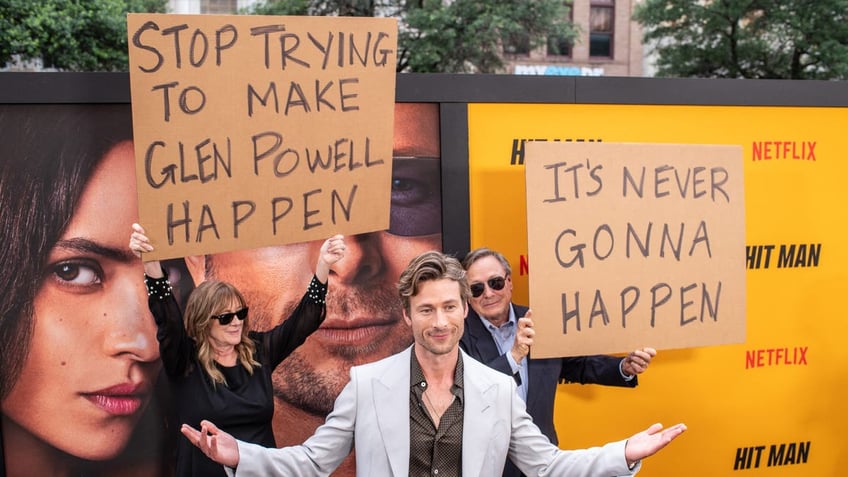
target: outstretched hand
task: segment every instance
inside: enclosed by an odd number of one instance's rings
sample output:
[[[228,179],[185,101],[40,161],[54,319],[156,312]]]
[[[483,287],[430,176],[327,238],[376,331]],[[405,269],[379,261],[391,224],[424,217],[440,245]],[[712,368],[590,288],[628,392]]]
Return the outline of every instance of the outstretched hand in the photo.
[[[182,434],[193,444],[197,447],[208,457],[212,460],[228,467],[235,468],[239,462],[239,453],[237,441],[233,436],[219,429],[211,421],[202,420],[200,431],[184,423],[181,427]]]
[[[625,457],[628,465],[639,461],[656,453],[667,445],[678,436],[688,429],[683,423],[664,429],[661,424],[657,423],[652,425],[644,431],[638,433],[628,439],[625,448]]]

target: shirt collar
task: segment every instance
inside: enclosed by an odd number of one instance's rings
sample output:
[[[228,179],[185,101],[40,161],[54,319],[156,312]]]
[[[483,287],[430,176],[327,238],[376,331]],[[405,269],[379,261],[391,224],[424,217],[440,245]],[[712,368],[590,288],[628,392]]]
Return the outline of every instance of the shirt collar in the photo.
[[[410,382],[411,388],[420,388],[422,392],[426,390],[427,384],[413,348],[411,355]],[[461,402],[463,397],[464,377],[464,370],[462,354],[461,351],[458,355],[456,367],[454,373],[454,382],[451,388],[451,391]]]

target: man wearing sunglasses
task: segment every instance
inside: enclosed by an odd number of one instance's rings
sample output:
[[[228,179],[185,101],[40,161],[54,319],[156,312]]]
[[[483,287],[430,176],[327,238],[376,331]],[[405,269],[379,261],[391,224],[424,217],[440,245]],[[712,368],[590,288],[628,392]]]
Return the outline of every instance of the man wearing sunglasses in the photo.
[[[330,274],[326,321],[278,367],[273,376],[276,400],[274,424],[277,446],[299,444],[311,435],[332,409],[335,399],[348,380],[350,367],[378,360],[404,349],[412,343],[412,334],[402,319],[402,312],[396,289],[397,279],[411,259],[426,250],[441,250],[440,136],[438,104],[397,103],[395,109],[390,225],[389,230],[346,237],[346,258],[334,266]],[[299,301],[299,289],[310,280],[306,274],[316,258],[321,242],[311,242],[186,258],[187,266],[196,284],[211,277],[233,283],[251,304],[249,323],[253,329],[263,330],[271,328],[289,315]],[[333,476],[354,476],[353,460],[349,458]]]
[[[533,342],[534,332],[531,314],[527,307],[512,304],[511,265],[501,253],[485,248],[479,248],[470,252],[463,261],[471,291],[470,307],[460,345],[465,352],[492,368],[514,377],[518,386],[518,392],[527,405],[527,410],[536,425],[554,444],[558,444],[553,418],[555,397],[557,384],[575,382],[627,387],[634,387],[638,384],[636,376],[646,370],[656,351],[651,348],[637,349],[624,358],[603,355],[546,359],[533,359],[528,355]],[[508,461],[503,473],[505,477],[521,476],[520,470]]]

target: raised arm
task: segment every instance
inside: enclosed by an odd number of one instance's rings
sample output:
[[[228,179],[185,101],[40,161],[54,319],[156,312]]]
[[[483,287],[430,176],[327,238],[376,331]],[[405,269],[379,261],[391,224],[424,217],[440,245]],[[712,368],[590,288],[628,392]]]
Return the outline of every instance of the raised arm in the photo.
[[[172,375],[180,375],[184,373],[194,353],[194,341],[187,335],[183,322],[182,312],[173,294],[172,289],[158,260],[144,262],[145,284],[148,291],[148,305],[157,326],[157,338],[159,345],[161,359],[167,374]],[[142,257],[143,253],[151,252],[154,248],[147,237],[143,228],[138,224],[133,224],[129,245],[130,250],[138,257]]]
[[[321,283],[327,283],[329,275],[330,268],[344,257],[346,249],[344,238],[341,234],[329,238],[322,244],[316,266],[315,275]]]
[[[129,244],[130,249],[137,257],[142,258],[142,253],[152,252],[154,248],[146,235],[145,231],[141,225],[134,223],[132,226],[132,231]],[[152,278],[162,278],[164,275],[159,260],[144,261],[144,271],[146,275]]]
[[[310,283],[300,302],[290,315],[273,328],[265,332],[254,332],[254,338],[260,342],[263,349],[268,351],[264,355],[265,363],[273,368],[277,366],[308,338],[321,324],[326,316],[326,308],[325,299],[328,287],[328,279],[331,266],[343,258],[346,248],[343,235],[336,235],[324,241],[320,249],[315,272],[315,277]]]

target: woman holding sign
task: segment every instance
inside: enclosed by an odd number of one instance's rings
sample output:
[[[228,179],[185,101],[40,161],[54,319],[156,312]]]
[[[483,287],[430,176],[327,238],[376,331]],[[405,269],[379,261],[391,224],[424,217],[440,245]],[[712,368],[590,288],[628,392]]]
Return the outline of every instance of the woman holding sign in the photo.
[[[201,420],[213,416],[230,433],[242,439],[268,447],[275,447],[272,423],[274,407],[272,377],[273,370],[320,325],[326,316],[325,300],[330,267],[344,257],[345,247],[343,236],[337,235],[323,242],[318,255],[316,269],[305,293],[289,318],[270,330],[263,332],[250,331],[246,321],[249,313],[248,304],[240,292],[229,283],[213,280],[204,281],[189,295],[184,314],[180,309],[160,262],[153,260],[144,264],[149,306],[156,322],[163,364],[172,386],[179,422],[198,427]],[[177,447],[177,476],[203,476],[224,475],[223,467],[209,459],[184,438],[180,438]],[[154,249],[142,227],[134,223],[129,247],[138,257]]]
[[[61,476],[74,475],[166,475],[165,426],[156,385],[161,365],[144,289],[137,283],[143,264],[125,249],[126,230],[137,218],[135,164],[131,138],[131,118],[128,106],[100,105],[16,105],[0,108],[0,224],[4,245],[0,278],[0,346],[3,362],[0,371],[0,403],[2,407],[2,469],[8,477],[39,475]]]

